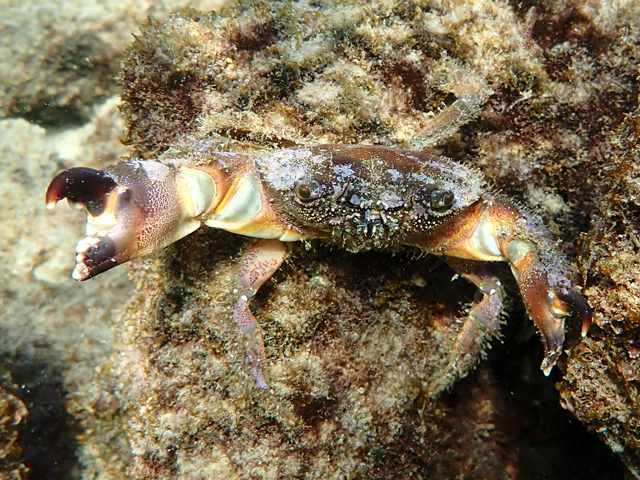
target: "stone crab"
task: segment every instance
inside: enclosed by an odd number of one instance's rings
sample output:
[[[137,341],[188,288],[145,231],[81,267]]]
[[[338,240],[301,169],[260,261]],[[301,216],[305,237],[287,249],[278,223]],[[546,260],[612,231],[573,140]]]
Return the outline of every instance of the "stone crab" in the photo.
[[[268,383],[268,367],[261,328],[248,306],[260,287],[279,269],[291,251],[293,242],[325,241],[355,253],[368,250],[398,250],[407,246],[441,256],[456,272],[476,285],[483,298],[470,308],[457,337],[444,372],[434,379],[434,391],[440,391],[473,368],[485,340],[497,335],[506,294],[501,282],[492,272],[487,262],[507,261],[519,286],[525,308],[539,331],[545,349],[541,369],[548,376],[560,356],[565,338],[565,318],[573,314],[581,319],[583,337],[587,333],[591,320],[589,305],[569,279],[567,264],[539,219],[504,196],[490,190],[482,173],[474,168],[425,152],[366,145],[322,145],[285,148],[254,153],[220,152],[203,142],[194,146],[191,155],[184,158],[125,161],[100,170],[78,167],[63,171],[51,181],[45,197],[49,209],[65,197],[72,206],[87,210],[87,234],[76,246],[76,265],[71,277],[83,281],[130,260],[168,246],[204,225],[259,239],[242,255],[232,290],[235,298],[231,314],[244,340],[249,367],[257,385],[264,389]]]

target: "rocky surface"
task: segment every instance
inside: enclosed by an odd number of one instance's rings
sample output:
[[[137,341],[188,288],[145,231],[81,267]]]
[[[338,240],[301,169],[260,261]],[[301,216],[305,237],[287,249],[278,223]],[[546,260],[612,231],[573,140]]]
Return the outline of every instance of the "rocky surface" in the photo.
[[[131,33],[150,15],[164,16],[171,12],[187,6],[210,9],[219,7],[223,2],[214,0],[149,2],[133,0],[77,2],[34,0],[5,2],[0,20],[0,56],[3,66],[0,76],[0,117],[21,117],[43,126],[65,128],[87,122],[92,115],[92,107],[118,92],[115,80],[124,49],[131,40]]]
[[[181,5],[161,5],[124,54],[119,84],[127,150],[119,145],[115,99],[96,105],[117,88],[110,82],[131,26],[142,21],[143,4],[116,4],[109,16],[97,2],[91,14],[72,14],[44,3],[32,20],[23,15],[30,3],[14,4],[2,20],[3,51],[16,63],[1,77],[3,115],[23,117],[47,127],[48,131],[23,119],[2,119],[0,148],[2,223],[13,227],[2,241],[0,358],[20,388],[13,395],[28,408],[27,429],[19,432],[20,461],[37,478],[80,475],[86,478],[391,478],[624,478],[620,462],[564,413],[559,401],[605,441],[638,477],[637,320],[634,316],[637,252],[637,165],[634,116],[615,134],[626,113],[636,110],[640,5],[635,2],[373,2],[245,2],[214,15],[185,10],[166,19],[161,15]],[[257,390],[245,366],[243,347],[229,318],[231,277],[247,240],[224,232],[202,230],[160,253],[132,262],[133,291],[121,268],[79,285],[68,279],[82,218],[63,208],[44,213],[42,199],[47,182],[58,170],[73,165],[105,166],[121,155],[171,158],[204,141],[226,151],[329,142],[420,146],[481,167],[495,187],[541,215],[569,258],[580,258],[586,294],[595,310],[596,327],[581,345],[571,331],[569,360],[548,379],[539,372],[541,348],[510,284],[514,304],[503,334],[475,375],[456,384],[450,392],[434,399],[428,385],[475,289],[434,258],[416,258],[415,253],[351,255],[321,246],[299,250],[261,291],[251,307],[263,326],[272,381],[266,391]],[[433,123],[436,111],[450,112],[450,122]],[[451,109],[457,99],[468,99],[468,111]],[[40,19],[54,31],[43,42]],[[551,385],[560,379],[561,401]],[[578,245],[579,232],[589,232]]]
[[[568,363],[567,373],[560,386],[562,403],[592,430],[600,434],[612,450],[620,455],[636,477],[640,477],[640,256],[640,191],[639,116],[637,112],[627,118],[613,138],[624,153],[616,160],[617,168],[610,173],[611,189],[602,201],[599,211],[595,213],[590,231],[582,237],[583,249],[581,263],[585,273],[586,285],[585,293],[594,310],[594,319],[597,327],[574,351]]]
[[[82,215],[62,208],[51,212],[45,210],[43,195],[50,177],[60,169],[79,162],[100,166],[112,161],[125,151],[117,142],[121,126],[117,120],[117,102],[114,98],[97,110],[91,123],[77,129],[69,129],[57,134],[47,134],[45,130],[22,119],[0,119],[0,171],[4,181],[0,186],[4,207],[0,214],[2,224],[10,227],[8,234],[0,236],[1,267],[0,282],[0,300],[2,307],[0,327],[0,362],[20,387],[11,393],[26,405],[30,415],[22,421],[23,429],[19,441],[23,454],[23,462],[31,472],[31,478],[62,478],[77,462],[76,424],[69,410],[93,405],[101,395],[95,387],[96,368],[108,360],[115,339],[110,320],[132,291],[125,272],[115,272],[101,284],[78,284],[69,278],[69,265],[73,264],[75,238],[82,230]],[[2,388],[8,389],[12,384],[1,381]]]
[[[0,388],[0,474],[5,478],[15,480],[27,478],[28,470],[22,462],[22,449],[19,443],[19,434],[18,430],[21,424],[25,423],[28,412],[23,402],[18,398],[7,390]],[[15,392],[18,388],[17,385],[11,383],[11,378],[8,372],[2,371],[2,383],[6,388]]]

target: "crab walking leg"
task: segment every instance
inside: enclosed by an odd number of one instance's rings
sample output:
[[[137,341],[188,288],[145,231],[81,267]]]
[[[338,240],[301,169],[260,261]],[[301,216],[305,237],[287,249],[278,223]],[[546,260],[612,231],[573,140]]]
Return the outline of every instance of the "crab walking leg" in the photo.
[[[264,342],[261,329],[254,316],[249,309],[249,303],[258,290],[280,267],[289,253],[288,245],[278,240],[259,240],[245,252],[241,259],[238,273],[235,279],[235,285],[234,292],[238,297],[232,308],[232,315],[239,331],[243,336],[246,346],[246,350],[251,372],[258,386],[263,389],[267,386],[267,363]]]
[[[405,145],[415,151],[424,150],[439,143],[455,134],[460,128],[473,119],[477,117],[480,107],[492,92],[489,88],[479,83],[474,84],[470,79],[458,74],[456,81],[459,85],[466,85],[454,92],[458,99],[428,120],[426,125]]]
[[[454,366],[458,367],[468,363],[475,362],[475,358],[469,358],[468,353],[479,350],[472,345],[485,343],[498,335],[500,324],[500,315],[503,309],[505,294],[501,281],[495,276],[490,274],[485,263],[448,257],[446,261],[456,272],[474,284],[483,295],[482,300],[473,305],[467,316],[465,323],[457,338],[453,351]]]
[[[521,210],[505,199],[491,196],[473,204],[429,239],[415,244],[431,252],[451,257],[487,262],[494,261],[508,261],[519,286],[525,307],[541,335],[544,348],[544,357],[541,367],[545,375],[549,375],[562,351],[565,317],[575,313],[582,319],[582,334],[586,336],[591,320],[591,312],[584,298],[574,290],[554,252],[554,243],[538,225],[536,219]]]
[[[486,264],[481,262],[450,257],[445,257],[445,261],[460,275],[473,283],[483,295],[482,300],[473,305],[463,322],[462,327],[458,334],[450,355],[448,365],[444,368],[443,372],[435,377],[431,384],[431,389],[434,393],[438,393],[451,384],[451,379],[457,379],[467,374],[475,365],[478,359],[474,352],[483,351],[479,346],[485,345],[493,338],[498,336],[500,325],[500,315],[502,311],[505,297],[505,291],[499,279],[489,273]]]

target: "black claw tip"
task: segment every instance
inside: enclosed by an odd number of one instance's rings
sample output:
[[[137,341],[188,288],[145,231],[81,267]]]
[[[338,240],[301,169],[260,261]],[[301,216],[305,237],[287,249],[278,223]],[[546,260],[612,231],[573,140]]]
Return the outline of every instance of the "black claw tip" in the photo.
[[[572,290],[565,290],[558,293],[558,295],[561,300],[571,305],[572,312],[578,315],[582,323],[581,333],[584,338],[587,334],[592,321],[592,312],[584,296],[576,291]]]
[[[89,168],[79,167],[75,167],[64,171],[58,174],[51,182],[47,190],[46,197],[47,206],[51,208],[60,200],[67,198],[72,202],[84,206],[92,216],[98,216],[104,211],[106,195],[119,185],[108,175],[102,171]]]

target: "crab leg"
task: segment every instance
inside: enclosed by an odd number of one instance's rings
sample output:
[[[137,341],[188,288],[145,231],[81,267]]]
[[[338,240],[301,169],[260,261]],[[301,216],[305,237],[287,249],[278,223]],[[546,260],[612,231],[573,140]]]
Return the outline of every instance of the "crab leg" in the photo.
[[[591,320],[591,312],[584,298],[573,289],[561,264],[557,262],[552,240],[538,227],[536,219],[517,208],[510,202],[499,197],[488,197],[474,204],[450,222],[443,225],[437,233],[428,239],[414,243],[419,247],[438,254],[465,259],[483,261],[508,261],[519,286],[526,310],[540,332],[544,348],[544,357],[541,367],[545,375],[549,375],[562,351],[565,318],[575,312],[582,320],[582,334],[586,336]]]
[[[462,377],[474,366],[478,359],[472,352],[483,351],[476,346],[486,345],[490,340],[498,335],[500,324],[500,315],[502,311],[505,297],[505,292],[501,282],[496,276],[490,274],[486,264],[481,262],[450,257],[445,257],[446,262],[459,274],[476,285],[483,296],[482,300],[473,305],[466,317],[450,354],[450,360],[443,374],[436,376],[432,383],[432,392],[437,393],[451,384],[451,376],[455,379]]]
[[[471,308],[453,347],[451,364],[454,369],[463,375],[474,365],[478,358],[471,357],[468,353],[481,351],[474,346],[488,343],[492,338],[497,336],[500,328],[500,316],[506,295],[500,279],[490,273],[485,263],[471,260],[464,260],[460,258],[447,257],[446,261],[455,271],[475,285],[484,297]]]
[[[197,168],[182,167],[151,160],[139,160],[117,164],[100,171],[86,168],[74,168],[61,172],[51,183],[46,195],[47,206],[52,209],[58,201],[67,198],[71,205],[87,210],[87,235],[76,246],[76,266],[71,277],[80,280],[86,280],[129,260],[153,252],[174,242],[194,231],[202,224],[247,235],[264,238],[249,248],[241,260],[234,290],[237,297],[233,307],[233,319],[244,337],[251,371],[260,388],[266,388],[266,358],[261,330],[249,308],[249,302],[259,288],[282,264],[288,252],[288,247],[276,238],[292,242],[300,239],[299,232],[281,221],[269,205],[248,157],[219,154],[209,165],[202,164]]]
[[[258,290],[280,267],[289,253],[288,245],[278,240],[259,240],[246,251],[240,261],[238,273],[235,279],[236,286],[233,291],[238,297],[232,308],[233,318],[246,343],[246,350],[251,372],[258,386],[263,389],[267,386],[267,360],[261,328],[249,308],[249,303]]]

